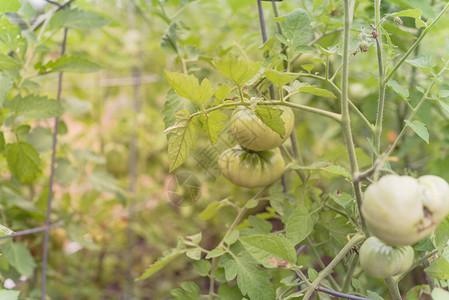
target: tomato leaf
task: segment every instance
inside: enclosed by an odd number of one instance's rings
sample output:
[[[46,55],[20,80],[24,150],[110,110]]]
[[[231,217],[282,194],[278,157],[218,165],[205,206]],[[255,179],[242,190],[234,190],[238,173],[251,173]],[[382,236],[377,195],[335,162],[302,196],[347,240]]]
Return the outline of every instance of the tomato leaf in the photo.
[[[295,51],[300,45],[306,45],[311,40],[310,21],[309,17],[306,11],[298,8],[292,11],[289,15],[285,16],[285,20],[281,22],[281,24],[284,34],[287,43],[283,43],[287,45],[291,45],[292,49],[290,50]]]
[[[239,255],[235,256],[235,260],[230,260],[225,263],[225,271],[226,279],[229,281],[233,279],[237,276],[237,283],[243,295],[248,295],[249,299],[267,300],[271,300],[275,298],[275,294],[270,282],[270,275],[263,269],[258,266],[256,261],[246,252],[242,251]]]
[[[23,243],[19,243],[7,242],[2,248],[2,253],[4,257],[9,263],[11,265],[22,275],[28,277],[32,275],[33,271],[37,265],[36,264],[27,247]]]
[[[240,240],[250,255],[256,260],[267,267],[277,267],[271,263],[270,264],[270,260],[274,258],[276,260],[285,261],[291,264],[295,264],[296,260],[296,252],[294,247],[290,240],[285,237],[281,235],[252,235],[254,236],[240,237]]]
[[[49,28],[53,30],[64,27],[76,29],[84,29],[82,30],[91,29],[97,29],[109,24],[111,21],[107,19],[94,12],[75,9],[63,9],[65,10],[60,10],[54,14],[50,21]]]
[[[176,121],[175,117],[176,113],[181,111],[186,110],[191,114],[199,110],[199,108],[197,104],[184,98],[180,96],[172,89],[170,89],[167,94],[163,109],[162,110],[163,118],[165,126],[165,129],[173,125]]]
[[[166,129],[163,133],[170,134],[170,137],[168,142],[169,168],[171,172],[178,167],[184,163],[187,158],[189,153],[194,147],[199,134],[200,128],[200,123],[197,118],[192,118],[184,112],[178,115],[178,120],[173,126]]]
[[[429,144],[429,133],[427,129],[425,124],[421,122],[416,120],[412,122],[405,120],[406,124],[421,138],[428,144]]]
[[[409,17],[414,18],[416,19],[421,17],[423,12],[422,11],[421,9],[409,9],[401,11],[392,14],[389,16],[394,17]]]
[[[206,115],[201,115],[200,118],[201,123],[202,123],[205,134],[208,137],[212,144],[216,144],[218,141],[222,130],[225,126],[225,122],[224,122],[228,117],[220,111],[214,111]]]
[[[285,124],[281,117],[283,110],[275,107],[271,107],[264,105],[258,105],[255,111],[257,117],[271,129],[275,132],[277,133],[283,138],[286,133],[284,124]]]
[[[184,249],[172,249],[165,252],[162,257],[148,267],[146,270],[137,280],[143,280],[148,278],[164,267],[170,262],[182,254],[187,250]]]
[[[436,229],[435,232],[435,242],[438,249],[438,252],[441,253],[447,244],[447,243],[449,239],[449,223],[445,218]]]
[[[290,82],[291,82],[297,78],[297,74],[289,74],[284,72],[280,72],[275,70],[269,69],[271,70],[266,70],[265,73],[266,78],[278,86],[281,87]]]
[[[407,63],[412,66],[420,69],[427,72],[431,72],[435,65],[436,64],[432,63],[431,58],[429,55],[421,55],[419,56],[414,58],[410,58],[405,61]]]
[[[11,70],[16,68],[20,66],[21,65],[20,62],[13,58],[7,55],[0,53],[0,70]]]
[[[167,29],[165,31],[160,41],[160,47],[168,54],[178,55],[179,53],[177,42],[177,38],[176,31],[177,24],[175,23],[171,23]]]
[[[14,175],[22,183],[28,183],[36,179],[41,172],[40,166],[41,162],[40,158],[38,153],[33,146],[27,143],[23,142],[18,142],[20,143],[7,144],[5,150],[9,169]]]
[[[0,299],[5,300],[17,300],[19,299],[20,291],[12,290],[0,290]]]
[[[313,230],[314,226],[318,220],[318,214],[309,214],[307,208],[301,206],[289,216],[286,225],[286,235],[289,240],[295,245],[296,245],[308,237]]]
[[[17,0],[0,0],[0,13],[15,12],[17,12],[20,8],[23,5]]]
[[[100,66],[82,57],[65,55],[54,61],[49,61],[46,65],[42,66],[37,65],[41,73],[62,72],[78,72],[85,73],[96,72],[102,68]]]
[[[200,219],[204,220],[208,220],[215,216],[221,208],[229,205],[228,202],[222,201],[216,201],[209,203],[209,204],[198,216]]]
[[[215,91],[215,96],[219,101],[223,101],[228,97],[231,92],[231,87],[228,85],[225,84],[221,86]]]
[[[208,101],[214,94],[214,91],[211,87],[209,80],[205,78],[200,85],[197,78],[193,75],[188,75],[180,73],[175,72],[171,72],[164,70],[165,76],[172,87],[179,95],[197,104],[202,105]]]
[[[409,90],[401,86],[397,81],[393,80],[389,80],[387,84],[387,86],[388,86],[394,90],[397,94],[403,98],[403,99],[408,100],[408,99],[410,95]]]
[[[55,100],[51,100],[46,97],[39,96],[31,94],[23,98],[19,96],[15,97],[11,102],[10,106],[12,111],[19,115],[28,117],[35,118],[43,119],[56,117],[62,115],[62,108],[61,103]]]
[[[423,270],[433,277],[440,280],[448,280],[449,278],[449,249],[446,249],[439,257],[433,260],[429,267]]]
[[[249,81],[258,74],[261,64],[257,62],[254,62],[247,60],[243,57],[237,58],[231,55],[228,55],[213,61],[214,66],[224,75],[240,87]]]

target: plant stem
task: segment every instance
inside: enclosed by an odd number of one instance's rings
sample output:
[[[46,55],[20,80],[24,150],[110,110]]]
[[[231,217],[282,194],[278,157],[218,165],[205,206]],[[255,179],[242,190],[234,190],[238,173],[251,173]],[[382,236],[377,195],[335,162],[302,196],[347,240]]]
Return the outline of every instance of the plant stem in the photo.
[[[46,213],[45,224],[47,228],[44,235],[43,250],[42,274],[41,295],[41,299],[44,300],[46,299],[46,285],[47,273],[48,255],[49,233],[49,229],[51,218],[51,212],[53,197],[53,190],[55,169],[56,159],[57,143],[57,139],[59,124],[59,117],[54,118],[54,128],[52,140],[52,151],[50,171],[49,186]],[[62,88],[63,75],[62,71],[59,75],[58,82],[57,101],[60,102],[61,100]],[[69,28],[65,28],[64,31],[63,40],[61,48],[61,56],[65,55],[67,41],[68,29]]]
[[[384,79],[385,85],[397,71],[399,68],[405,61],[413,52],[415,49],[429,32],[431,31],[437,22],[441,19],[444,14],[449,8],[449,3],[447,3],[442,10],[431,24],[427,27],[426,28],[420,36],[411,47],[403,56],[400,60],[393,68]]]
[[[323,269],[326,267],[319,254],[317,250],[312,246],[312,242],[309,236],[307,239],[309,244],[312,251],[312,252],[318,261],[318,262],[322,269]],[[341,290],[341,288],[339,285],[332,276],[329,276],[328,278],[333,288],[337,290]]]
[[[342,292],[347,292],[349,288],[349,286],[353,277],[354,276],[352,276],[358,263],[358,261],[359,259],[357,254],[353,254],[349,263],[349,268],[345,276],[345,280],[343,285]]]
[[[308,300],[319,285],[326,277],[330,275],[335,267],[346,255],[353,247],[365,239],[365,235],[362,233],[358,233],[353,237],[335,257],[328,265],[327,267],[320,272],[318,276],[307,289],[307,291],[303,299],[304,300]]]
[[[349,67],[349,58],[350,30],[351,24],[350,17],[351,15],[349,2],[348,0],[344,0],[345,15],[344,28],[343,58],[342,75],[342,85],[341,108],[342,121],[341,122],[345,144],[347,149],[351,168],[351,173],[353,179],[359,171],[359,169],[352,135],[348,101],[348,89]],[[362,194],[360,182],[353,182],[354,194],[357,202],[362,228],[364,231],[366,227],[361,210],[362,200]]]
[[[383,128],[383,114],[384,112],[385,100],[386,82],[384,82],[383,62],[382,55],[382,46],[381,39],[380,34],[376,39],[377,56],[378,64],[378,79],[379,91],[377,113],[374,134],[374,144],[378,152],[380,152],[381,141],[381,137]],[[378,1],[378,2],[380,6],[380,1]],[[374,158],[374,152],[373,155]]]
[[[410,113],[406,121],[404,126],[399,134],[396,139],[386,153],[384,157],[384,160],[388,159],[389,155],[390,156],[397,146],[400,140],[404,135],[405,134],[408,127],[408,123],[413,121],[413,120],[421,106],[424,103],[428,96],[435,83],[434,79],[431,84],[422,97],[416,106]],[[436,76],[435,75],[436,78],[442,75],[442,74],[446,69],[449,65],[449,59],[444,66]]]
[[[234,230],[237,225],[239,224],[243,217],[246,213],[248,209],[245,202],[245,205],[241,208],[240,208],[238,213],[236,217],[231,225],[228,229],[216,248],[221,247],[223,247],[226,238],[232,230]],[[212,261],[212,265],[211,270],[209,273],[210,282],[209,293],[209,299],[212,300],[214,296],[215,275],[215,271],[218,265],[218,261],[217,258],[213,258]],[[264,187],[251,199],[257,199],[261,197],[266,191],[269,187]]]
[[[327,78],[312,74],[304,74],[300,73],[302,74],[298,74],[298,77],[306,77],[316,79],[324,82],[328,84],[328,86],[334,90],[334,91],[341,100],[342,97],[342,93],[340,89],[335,85],[332,80],[327,80],[325,79]],[[356,106],[353,102],[348,99],[348,103],[350,107],[353,111],[360,119],[368,129],[372,132],[374,132],[374,127],[358,108]]]
[[[387,278],[386,277],[385,281],[388,288],[390,292],[392,299],[393,300],[402,300],[402,299],[398,286],[397,282],[391,276]]]

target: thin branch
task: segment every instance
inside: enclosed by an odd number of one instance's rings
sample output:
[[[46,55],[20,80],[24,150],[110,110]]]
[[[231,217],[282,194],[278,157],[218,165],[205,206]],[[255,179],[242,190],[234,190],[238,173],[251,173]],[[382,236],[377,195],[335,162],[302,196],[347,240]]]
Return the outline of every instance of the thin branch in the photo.
[[[53,198],[53,191],[55,168],[56,158],[57,142],[57,138],[59,122],[59,117],[54,118],[54,126],[52,152],[51,166],[49,184],[49,190],[47,203],[46,220],[45,224],[48,226],[50,225],[51,214],[51,210]],[[44,237],[43,253],[42,278],[42,286],[41,299],[44,300],[46,299],[46,282],[47,276],[48,254],[49,232],[47,228]],[[67,40],[68,28],[64,28],[64,33],[63,40],[61,48],[61,56],[65,55]],[[59,75],[58,90],[57,97],[57,101],[60,102],[61,100],[63,75],[62,71]]]
[[[18,231],[12,234],[0,236],[0,239],[4,239],[16,237],[29,235],[49,230],[55,228],[60,227],[64,225],[64,222],[62,221],[59,222],[54,224],[48,225],[46,225],[30,229]]]
[[[59,8],[61,8],[63,5],[55,1],[51,0],[44,0],[47,2],[52,5],[57,6]]]
[[[442,10],[431,24],[427,27],[426,28],[420,36],[411,47],[403,56],[400,60],[387,75],[384,81],[385,84],[389,81],[399,68],[405,61],[413,52],[415,49],[421,42],[424,38],[433,28],[437,22],[441,19],[444,14],[449,8],[449,3],[447,4],[446,4]]]
[[[351,239],[335,257],[328,265],[327,267],[320,272],[318,276],[307,289],[307,291],[303,299],[304,300],[309,300],[313,293],[318,288],[321,281],[325,279],[332,272],[335,267],[346,255],[354,246],[361,242],[365,239],[365,235],[362,233],[358,233]]]

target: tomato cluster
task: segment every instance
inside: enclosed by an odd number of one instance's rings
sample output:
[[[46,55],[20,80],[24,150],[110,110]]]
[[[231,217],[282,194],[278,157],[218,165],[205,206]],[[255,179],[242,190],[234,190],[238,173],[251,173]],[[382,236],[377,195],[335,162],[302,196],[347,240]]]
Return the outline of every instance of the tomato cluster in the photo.
[[[362,267],[366,273],[374,277],[383,278],[399,274],[408,270],[413,262],[413,250],[410,246],[432,233],[449,212],[449,184],[441,177],[429,175],[423,176],[416,179],[409,176],[387,175],[367,188],[362,206],[362,212],[369,230],[375,237],[368,238],[360,249],[360,258]]]
[[[282,106],[276,107],[282,110],[281,118],[284,123],[285,134],[282,136],[275,132],[262,121],[253,110],[245,107],[239,108],[234,111],[231,117],[230,131],[239,144],[235,147],[227,150],[222,153],[218,161],[219,167],[221,172],[228,180],[237,185],[249,188],[262,187],[270,184],[280,178],[283,172],[285,165],[283,158],[278,147],[283,144],[292,131],[294,124],[294,115],[292,109]]]

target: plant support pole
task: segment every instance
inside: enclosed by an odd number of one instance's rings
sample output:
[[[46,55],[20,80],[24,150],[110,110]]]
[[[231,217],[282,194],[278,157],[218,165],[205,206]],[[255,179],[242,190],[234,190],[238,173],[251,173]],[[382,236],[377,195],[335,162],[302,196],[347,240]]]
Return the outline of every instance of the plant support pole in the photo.
[[[54,122],[54,130],[52,140],[52,154],[50,175],[49,182],[49,191],[47,203],[46,218],[45,224],[47,227],[45,231],[44,238],[43,252],[42,275],[41,300],[46,300],[46,279],[47,275],[48,253],[49,233],[51,213],[51,209],[53,197],[53,191],[54,179],[56,156],[57,140],[59,117],[55,117]],[[63,72],[60,72],[59,75],[58,82],[57,101],[60,102],[61,98],[63,75]],[[64,28],[64,33],[63,40],[61,48],[61,56],[65,55],[67,40],[68,28]]]

